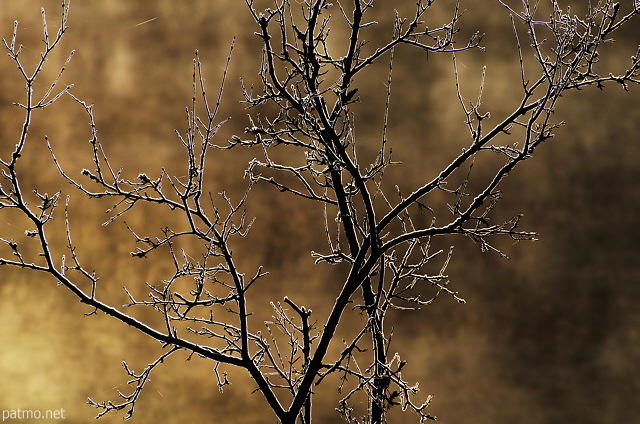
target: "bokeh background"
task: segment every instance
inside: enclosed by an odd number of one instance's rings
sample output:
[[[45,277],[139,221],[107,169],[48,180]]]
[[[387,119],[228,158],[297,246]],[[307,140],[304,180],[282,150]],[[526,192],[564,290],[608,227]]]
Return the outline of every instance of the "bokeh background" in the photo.
[[[567,124],[507,181],[496,215],[524,214],[523,227],[540,233],[540,241],[501,245],[509,260],[481,251],[468,240],[455,240],[455,253],[448,270],[453,285],[468,302],[462,306],[445,296],[426,309],[399,315],[395,328],[395,346],[409,362],[408,378],[419,382],[423,395],[435,394],[430,411],[445,423],[632,423],[640,416],[640,259],[639,235],[640,174],[640,89],[612,86],[602,90],[590,89],[566,95],[554,118]],[[185,108],[190,102],[194,50],[199,49],[212,95],[217,89],[232,39],[237,39],[220,116],[233,118],[221,131],[221,138],[242,132],[248,122],[241,101],[240,76],[248,84],[256,81],[260,57],[259,44],[243,1],[225,0],[137,0],[73,0],[67,37],[47,65],[52,77],[71,50],[77,51],[62,81],[74,83],[73,94],[94,105],[99,135],[113,163],[133,177],[142,171],[154,176],[162,166],[180,173],[183,156],[173,130],[185,129]],[[122,360],[138,371],[156,358],[158,344],[103,316],[82,316],[89,311],[46,276],[0,267],[0,408],[66,409],[66,423],[87,423],[98,412],[86,404],[87,396],[99,401],[116,398],[116,389],[126,390]],[[128,256],[135,244],[121,222],[102,228],[108,203],[86,201],[57,175],[42,138],[47,134],[64,166],[73,174],[91,167],[87,121],[79,107],[66,97],[38,115],[30,131],[29,164],[21,169],[25,188],[73,195],[70,210],[74,238],[86,267],[99,273],[104,297],[122,301],[122,285],[142,292],[144,283],[165,278],[173,265],[160,255],[140,262]],[[453,87],[451,56],[416,57],[415,52],[399,49],[396,53],[390,134],[395,156],[405,164],[388,177],[405,188],[424,179],[457,153],[468,135]],[[334,298],[326,288],[338,271],[314,267],[309,252],[323,242],[321,215],[266,187],[255,190],[248,212],[257,217],[249,248],[241,252],[241,264],[249,269],[263,263],[272,273],[262,299],[265,308],[294,289],[297,300],[320,310]],[[210,362],[175,356],[159,369],[139,402],[132,422],[231,423],[272,423],[276,420],[244,374],[231,373],[233,384],[219,394]],[[486,51],[458,55],[464,93],[473,98],[484,65],[488,66],[484,105],[496,118],[517,100],[519,81],[516,53],[508,13],[495,2],[463,2],[465,33],[484,32]],[[58,27],[60,0],[1,0],[0,5],[0,35],[9,40],[16,19],[26,62],[31,64],[42,46],[40,7],[46,7],[51,33]],[[10,103],[22,100],[23,86],[13,61],[0,59],[0,153],[4,158],[12,150],[21,126],[21,113]],[[362,103],[356,107],[359,137],[379,137],[387,67],[384,62],[359,80]],[[215,157],[209,180],[211,191],[242,191],[244,166],[257,152],[239,151]],[[619,34],[604,62],[622,70],[640,41],[640,25]],[[172,218],[144,210],[125,219],[135,228],[153,235]],[[382,24],[368,35],[374,40],[387,41],[393,9],[380,1],[371,13]],[[0,211],[0,236],[20,238],[27,225],[10,211]],[[330,388],[325,387],[316,404],[317,422],[337,422]],[[429,20],[440,23],[451,12],[452,1],[442,1]],[[64,248],[64,228],[53,228],[52,247]],[[121,414],[102,417],[101,422],[121,422]],[[392,5],[408,13],[413,1]]]

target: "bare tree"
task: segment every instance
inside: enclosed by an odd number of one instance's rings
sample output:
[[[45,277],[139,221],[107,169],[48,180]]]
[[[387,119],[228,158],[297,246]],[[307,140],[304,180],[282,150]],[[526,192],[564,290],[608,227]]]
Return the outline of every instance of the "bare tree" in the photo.
[[[130,418],[138,398],[155,367],[174,352],[185,351],[213,361],[220,390],[230,382],[218,366],[224,364],[246,370],[281,423],[312,422],[312,393],[330,374],[341,375],[343,399],[336,408],[347,422],[383,423],[390,407],[413,411],[420,422],[434,418],[428,411],[430,396],[418,400],[418,386],[402,378],[406,362],[391,349],[391,332],[386,325],[389,311],[426,307],[441,293],[465,302],[450,286],[446,271],[453,250],[433,248],[432,240],[446,236],[467,236],[484,249],[502,254],[492,241],[497,236],[533,241],[536,233],[520,230],[520,216],[495,224],[490,217],[500,197],[500,183],[517,165],[532,157],[537,146],[551,138],[560,124],[552,119],[557,103],[566,91],[613,83],[624,87],[639,83],[639,54],[632,57],[627,70],[600,69],[599,54],[615,33],[640,13],[640,6],[622,6],[609,0],[589,2],[584,16],[574,15],[557,1],[500,1],[512,18],[514,59],[520,63],[520,100],[496,124],[488,125],[489,111],[482,109],[483,83],[472,102],[464,98],[456,66],[456,53],[483,48],[478,32],[459,42],[462,12],[456,2],[447,21],[435,26],[425,26],[426,15],[441,2],[418,0],[410,17],[397,14],[387,43],[373,46],[367,44],[366,31],[377,23],[366,18],[374,2],[358,0],[331,4],[324,0],[276,0],[270,9],[260,10],[253,0],[245,0],[263,47],[259,87],[243,87],[246,104],[251,113],[245,133],[221,141],[218,132],[225,120],[218,117],[226,77],[213,100],[208,96],[198,55],[194,60],[193,101],[187,111],[188,127],[177,137],[188,158],[180,177],[163,170],[156,175],[127,179],[123,170],[110,162],[97,134],[92,107],[59,83],[71,55],[42,97],[36,97],[35,83],[68,27],[69,0],[63,3],[59,31],[54,35],[48,33],[47,19],[43,10],[44,46],[39,62],[30,71],[21,60],[22,47],[17,42],[18,23],[4,46],[25,84],[25,98],[16,105],[24,111],[24,125],[11,155],[1,159],[0,210],[15,210],[33,226],[26,234],[38,243],[36,253],[10,238],[0,238],[3,248],[0,264],[46,273],[92,308],[126,324],[164,344],[157,359],[139,374],[125,365],[133,391],[120,394],[119,402],[88,400],[102,412],[125,409]],[[90,123],[93,169],[84,169],[79,179],[64,170],[47,139],[53,161],[62,177],[89,198],[113,198],[110,223],[146,204],[168,209],[185,223],[181,228],[162,228],[163,237],[149,237],[129,228],[137,247],[130,255],[141,258],[165,247],[173,264],[173,273],[157,284],[148,284],[148,297],[141,300],[128,291],[128,305],[150,308],[160,316],[162,324],[144,322],[98,297],[99,276],[84,267],[72,239],[72,223],[66,218],[66,253],[55,252],[50,244],[48,229],[62,203],[60,193],[50,195],[22,184],[21,171],[28,161],[25,149],[34,114],[64,96],[69,96],[83,108]],[[324,214],[325,251],[312,253],[317,263],[342,264],[344,272],[341,282],[328,286],[335,300],[327,316],[317,316],[288,296],[273,305],[273,320],[257,325],[249,318],[263,300],[253,296],[255,286],[268,283],[266,269],[239,270],[233,244],[248,235],[252,222],[245,207],[252,190],[261,183],[305,200]],[[431,178],[416,182],[408,195],[384,182],[385,173],[401,164],[393,160],[387,135],[395,49],[412,49],[417,54],[451,54],[458,98],[468,129],[467,147]],[[361,71],[382,60],[388,64],[386,101],[375,160],[362,163],[352,104],[368,97],[357,88]],[[213,195],[205,184],[211,153],[241,147],[255,148],[259,156],[246,167],[246,191],[237,200],[224,193]],[[349,341],[336,337],[346,316],[363,317],[361,327]],[[365,397],[370,405],[363,413],[352,408],[357,397]],[[471,172],[478,168],[491,171],[489,179]],[[329,31],[338,24],[348,29],[344,34]],[[436,289],[433,296],[424,296],[426,286]],[[433,206],[445,198],[447,208]],[[287,156],[272,153],[286,149]]]

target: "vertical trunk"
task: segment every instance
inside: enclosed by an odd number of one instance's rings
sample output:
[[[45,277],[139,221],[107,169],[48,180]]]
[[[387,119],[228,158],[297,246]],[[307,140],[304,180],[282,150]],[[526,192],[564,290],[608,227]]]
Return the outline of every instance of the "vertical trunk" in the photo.
[[[386,408],[386,393],[389,383],[389,378],[386,367],[386,362],[385,341],[382,326],[382,321],[374,309],[370,314],[372,337],[375,359],[373,386],[371,400],[371,424],[381,424],[385,422],[384,415]]]

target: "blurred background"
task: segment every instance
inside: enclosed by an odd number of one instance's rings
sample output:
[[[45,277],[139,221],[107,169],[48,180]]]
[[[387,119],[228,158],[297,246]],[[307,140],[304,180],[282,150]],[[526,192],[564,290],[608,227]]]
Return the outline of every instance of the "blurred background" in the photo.
[[[567,123],[507,180],[496,217],[509,217],[523,212],[522,228],[539,233],[539,242],[501,243],[508,260],[482,251],[469,240],[451,240],[456,249],[448,270],[452,285],[468,303],[461,305],[443,295],[429,308],[398,315],[393,346],[410,362],[405,378],[420,382],[422,395],[435,394],[430,410],[442,423],[632,423],[640,416],[640,265],[639,228],[640,178],[640,88],[612,86],[567,94],[553,118]],[[71,92],[94,107],[99,136],[115,168],[124,167],[124,176],[156,175],[162,167],[177,173],[184,169],[182,151],[173,130],[186,128],[185,108],[190,104],[194,52],[198,48],[211,96],[216,93],[233,37],[236,41],[219,118],[233,117],[221,130],[220,138],[241,133],[248,124],[242,100],[240,76],[247,86],[258,81],[260,47],[244,3],[231,0],[137,0],[74,0],[67,34],[47,65],[46,78],[53,78],[71,50],[76,51],[62,82],[76,84]],[[101,315],[85,317],[88,309],[44,275],[0,267],[0,408],[66,409],[66,423],[86,423],[98,413],[85,400],[116,400],[118,390],[127,390],[122,360],[139,372],[161,352],[158,344]],[[80,107],[66,97],[52,107],[37,113],[29,137],[29,163],[20,169],[25,190],[71,193],[72,234],[86,268],[97,270],[104,298],[123,303],[122,286],[144,293],[144,283],[158,281],[172,271],[169,257],[157,255],[141,261],[129,257],[135,243],[121,221],[103,228],[109,203],[86,200],[58,176],[43,139],[47,134],[62,164],[73,176],[92,166],[87,119]],[[453,85],[451,56],[418,56],[410,49],[397,49],[389,133],[395,157],[405,163],[389,174],[389,181],[409,190],[457,155],[469,136]],[[269,301],[280,302],[286,293],[318,312],[335,298],[327,287],[340,271],[314,266],[309,252],[324,242],[321,211],[313,212],[302,203],[259,186],[249,204],[249,215],[257,217],[247,248],[239,252],[240,264],[251,272],[261,263],[271,272],[258,313],[269,316]],[[231,423],[274,423],[275,419],[246,375],[229,370],[233,384],[219,394],[210,362],[178,355],[158,369],[137,406],[132,422]],[[487,65],[484,104],[494,123],[519,100],[519,68],[508,12],[495,2],[464,2],[463,34],[484,33],[487,50],[459,54],[458,61],[463,92],[474,100],[483,66]],[[33,64],[42,46],[41,6],[47,8],[50,34],[59,27],[60,0],[0,1],[0,36],[10,40],[15,20],[20,20],[18,42],[24,44],[24,63]],[[355,107],[358,136],[363,140],[380,136],[388,64],[384,61],[357,81],[362,102]],[[8,157],[20,132],[22,115],[11,103],[22,100],[24,84],[8,57],[0,60],[0,157]],[[211,192],[241,193],[245,166],[258,151],[214,152],[209,178]],[[635,25],[619,35],[602,62],[622,72],[640,41],[640,26]],[[171,216],[150,209],[126,216],[126,222],[142,234],[157,235],[161,226],[171,224]],[[381,23],[367,34],[375,42],[388,41],[393,10],[380,1],[369,16]],[[336,422],[334,388],[324,387],[316,399],[316,422]],[[24,241],[25,222],[4,209],[0,214],[0,236]],[[442,23],[450,15],[453,1],[440,1],[428,23]],[[65,243],[64,227],[53,227],[51,246],[62,253]],[[413,1],[393,3],[407,16]],[[115,414],[100,419],[104,423],[120,422],[123,416]],[[567,1],[578,8],[585,1]]]

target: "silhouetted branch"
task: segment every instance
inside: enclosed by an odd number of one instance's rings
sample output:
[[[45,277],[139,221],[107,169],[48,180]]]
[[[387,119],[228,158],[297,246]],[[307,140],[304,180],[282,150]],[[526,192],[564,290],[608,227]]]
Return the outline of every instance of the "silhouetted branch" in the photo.
[[[37,242],[36,254],[11,237],[0,237],[0,264],[46,273],[82,302],[162,343],[164,351],[139,374],[123,364],[134,388],[132,394],[119,393],[122,403],[88,401],[104,413],[125,408],[129,419],[151,373],[170,355],[180,350],[212,360],[219,390],[230,383],[220,363],[246,370],[281,423],[312,422],[312,393],[331,373],[339,375],[342,398],[336,410],[349,422],[384,423],[390,408],[414,411],[420,423],[435,418],[427,412],[432,396],[418,402],[418,386],[401,377],[407,362],[391,350],[392,334],[386,325],[389,311],[423,308],[442,294],[465,303],[446,275],[454,248],[433,248],[435,238],[466,236],[482,249],[505,256],[493,242],[495,237],[534,241],[536,233],[520,229],[521,214],[494,223],[492,215],[501,197],[501,183],[563,124],[552,119],[557,104],[566,91],[614,83],[625,88],[640,83],[640,54],[633,55],[628,69],[619,73],[602,67],[598,53],[612,41],[612,35],[640,13],[638,5],[623,14],[620,4],[605,0],[591,6],[581,18],[549,0],[550,14],[543,16],[538,3],[500,1],[510,14],[521,77],[514,84],[521,97],[492,125],[483,101],[486,65],[474,100],[466,99],[456,57],[470,49],[483,49],[478,31],[461,40],[462,11],[456,1],[446,22],[429,28],[424,21],[436,1],[418,0],[410,17],[395,15],[389,41],[370,46],[365,31],[378,23],[368,19],[373,1],[330,2],[276,0],[271,8],[260,12],[253,0],[244,0],[262,46],[262,62],[259,71],[260,87],[242,88],[249,115],[244,134],[220,140],[220,128],[230,119],[218,117],[235,40],[230,47],[215,100],[210,102],[198,51],[193,62],[191,105],[186,109],[186,129],[175,133],[186,158],[179,173],[160,167],[153,176],[138,171],[136,179],[110,161],[98,134],[93,107],[70,92],[72,86],[59,87],[73,52],[39,98],[35,96],[35,83],[67,28],[69,0],[62,2],[60,30],[52,37],[43,11],[43,50],[32,71],[23,66],[16,22],[11,40],[2,42],[26,87],[24,100],[15,104],[24,112],[24,122],[11,155],[1,159],[0,210],[13,209],[30,223],[26,235]],[[34,111],[48,107],[65,95],[82,109],[90,128],[90,166],[76,179],[56,156],[55,142],[45,139],[55,167],[66,182],[89,199],[107,198],[112,204],[105,226],[141,211],[141,206],[168,209],[180,224],[161,226],[161,235],[151,236],[124,222],[136,246],[130,255],[140,259],[164,252],[171,268],[166,279],[145,285],[146,297],[126,286],[127,308],[143,308],[153,312],[158,321],[145,322],[98,298],[99,276],[85,267],[72,237],[73,223],[65,207],[65,249],[62,255],[48,242],[62,195],[24,186],[21,170]],[[317,263],[342,264],[343,279],[326,290],[334,302],[319,322],[310,322],[311,310],[286,295],[283,304],[260,298],[253,289],[269,275],[260,265],[254,270],[241,269],[236,241],[249,237],[253,221],[245,210],[253,189],[264,184],[323,209],[325,248],[311,252]],[[452,55],[457,100],[464,115],[465,149],[425,179],[416,178],[408,195],[383,183],[388,169],[401,164],[393,161],[388,133],[392,101],[392,73],[396,49],[408,49],[415,54]],[[370,164],[357,156],[361,142],[356,132],[352,103],[368,100],[355,76],[378,61],[389,60],[380,142]],[[246,165],[244,192],[212,195],[205,179],[212,153],[241,147],[255,149],[257,156]],[[249,317],[268,301],[273,310],[272,318],[257,329]],[[361,326],[333,353],[344,319]],[[366,417],[356,417],[351,403],[360,396],[369,400]],[[349,28],[344,35],[329,33],[334,24]],[[275,149],[287,149],[288,155],[275,155]]]

